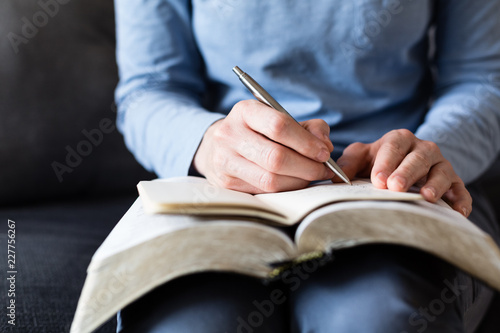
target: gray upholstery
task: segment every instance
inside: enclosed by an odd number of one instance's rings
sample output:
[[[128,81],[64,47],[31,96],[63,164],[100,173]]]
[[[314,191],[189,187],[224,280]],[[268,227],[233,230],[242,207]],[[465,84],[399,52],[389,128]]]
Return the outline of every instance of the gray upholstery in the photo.
[[[74,198],[55,202],[8,208],[0,208],[0,244],[6,244],[7,219],[15,220],[16,228],[16,302],[16,328],[9,325],[5,319],[4,301],[8,284],[3,274],[8,270],[5,256],[0,261],[0,268],[2,272],[2,280],[0,284],[2,307],[0,325],[0,332],[25,333],[56,333],[69,332],[70,327],[86,274],[86,269],[93,254],[116,223],[136,198],[135,194],[123,196],[84,198]],[[113,318],[99,329],[99,333],[110,333],[115,331],[117,321]]]
[[[123,144],[123,139],[114,126],[115,114],[113,103],[113,92],[117,82],[117,73],[114,50],[114,21],[112,0],[93,1],[73,0],[59,0],[62,4],[54,0],[7,0],[0,2],[0,182],[0,205],[61,197],[86,193],[109,193],[133,188],[137,179],[145,176],[144,170],[139,166]],[[68,151],[74,151],[67,162]],[[53,168],[60,170],[58,177]],[[50,5],[41,7],[42,2]]]
[[[112,95],[117,82],[114,46],[113,0],[43,0],[7,0],[0,2],[0,219],[0,244],[6,244],[7,218],[16,221],[16,262],[18,271],[16,285],[16,328],[7,324],[4,309],[0,323],[0,332],[68,332],[91,256],[132,202],[136,195],[135,185],[139,180],[153,178],[135,160],[123,143],[123,139],[114,126],[115,114]],[[0,284],[2,308],[6,299],[7,280],[3,278]],[[53,168],[54,161],[60,163],[65,171],[58,177]],[[80,160],[74,155],[67,161],[68,149],[83,152]],[[115,325],[112,319],[100,332],[114,332]],[[6,255],[0,262],[0,269],[6,273]]]

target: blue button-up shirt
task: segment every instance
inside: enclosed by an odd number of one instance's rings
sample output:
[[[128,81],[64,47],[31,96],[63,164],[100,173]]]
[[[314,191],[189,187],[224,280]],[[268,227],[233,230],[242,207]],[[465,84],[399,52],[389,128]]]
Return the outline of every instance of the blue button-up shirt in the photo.
[[[500,0],[310,0],[116,0],[117,48],[120,82],[116,92],[118,108],[118,125],[125,137],[126,144],[144,166],[162,177],[186,175],[205,131],[213,122],[224,117],[237,101],[253,98],[230,70],[236,65],[250,74],[298,120],[321,118],[330,124],[332,140],[338,155],[350,142],[373,142],[392,129],[406,128],[414,132],[419,138],[436,142],[445,156],[465,182],[473,181],[490,165],[500,150]]]

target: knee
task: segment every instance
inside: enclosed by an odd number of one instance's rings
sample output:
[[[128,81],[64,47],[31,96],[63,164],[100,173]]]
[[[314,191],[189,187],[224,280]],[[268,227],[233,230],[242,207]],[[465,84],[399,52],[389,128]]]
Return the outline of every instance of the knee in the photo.
[[[303,283],[299,289],[291,294],[294,326],[300,331],[319,332],[329,332],[333,331],[348,332],[460,332],[462,325],[461,317],[454,298],[449,293],[442,299],[444,289],[453,278],[441,273],[444,269],[433,269],[432,256],[405,250],[405,256],[381,249],[374,252],[361,255],[352,255],[336,260]],[[421,260],[430,267],[426,268],[420,264]],[[412,265],[410,260],[418,260],[418,264]],[[434,327],[441,327],[437,331]]]
[[[280,332],[284,331],[283,325],[286,321],[285,312],[286,306],[276,306],[270,307],[266,301],[272,294],[272,287],[265,286],[255,279],[238,275],[219,273],[206,273],[179,278],[161,286],[125,308],[120,313],[118,319],[119,328],[118,332],[123,333],[139,332],[143,333],[168,332],[233,332],[246,333],[269,332]]]

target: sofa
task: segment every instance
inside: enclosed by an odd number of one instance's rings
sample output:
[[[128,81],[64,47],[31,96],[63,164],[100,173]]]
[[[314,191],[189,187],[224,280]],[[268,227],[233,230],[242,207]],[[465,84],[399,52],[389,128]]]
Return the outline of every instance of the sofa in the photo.
[[[113,100],[113,92],[118,80],[115,59],[113,0],[5,0],[0,3],[0,231],[2,253],[0,264],[2,275],[0,332],[68,332],[85,277],[86,268],[94,252],[137,196],[135,186],[138,181],[156,177],[140,166],[126,148],[121,135],[114,124],[116,109]],[[483,178],[495,207],[500,209],[500,164],[496,163]],[[500,296],[496,296],[489,312],[478,332],[498,332],[500,328]],[[116,320],[112,318],[96,332],[115,332]],[[8,261],[5,244],[12,244],[10,255],[15,253],[15,262]],[[13,326],[11,320],[12,299],[15,305]]]
[[[125,146],[123,140],[114,123],[116,115],[113,93],[117,83],[117,71],[114,52],[114,9],[112,0],[97,1],[67,0],[7,0],[0,3],[0,207],[2,258],[0,262],[2,281],[0,332],[68,332],[85,277],[86,269],[94,252],[137,196],[135,186],[139,180],[155,177],[140,166]],[[7,270],[6,242],[8,238],[8,220],[15,221],[15,297],[6,297],[9,285],[4,275]],[[15,327],[6,321],[5,310],[11,299],[15,300]],[[112,320],[98,332],[114,332],[116,323]]]

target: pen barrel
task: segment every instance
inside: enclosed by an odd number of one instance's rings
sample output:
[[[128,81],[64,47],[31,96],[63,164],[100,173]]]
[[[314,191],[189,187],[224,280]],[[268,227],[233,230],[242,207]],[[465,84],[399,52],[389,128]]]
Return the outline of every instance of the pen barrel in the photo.
[[[280,112],[288,115],[289,117],[297,122],[294,117],[289,114],[276,100],[249,75],[243,71],[236,65],[232,70],[238,77],[245,87],[254,95],[256,99],[263,103]],[[339,166],[334,162],[332,158],[323,163],[342,179],[345,183],[352,184],[348,178]]]
[[[282,113],[286,114],[296,121],[276,100],[249,75],[241,70],[238,66],[233,67],[233,71],[238,77],[244,86],[253,94],[256,99],[274,109]]]

